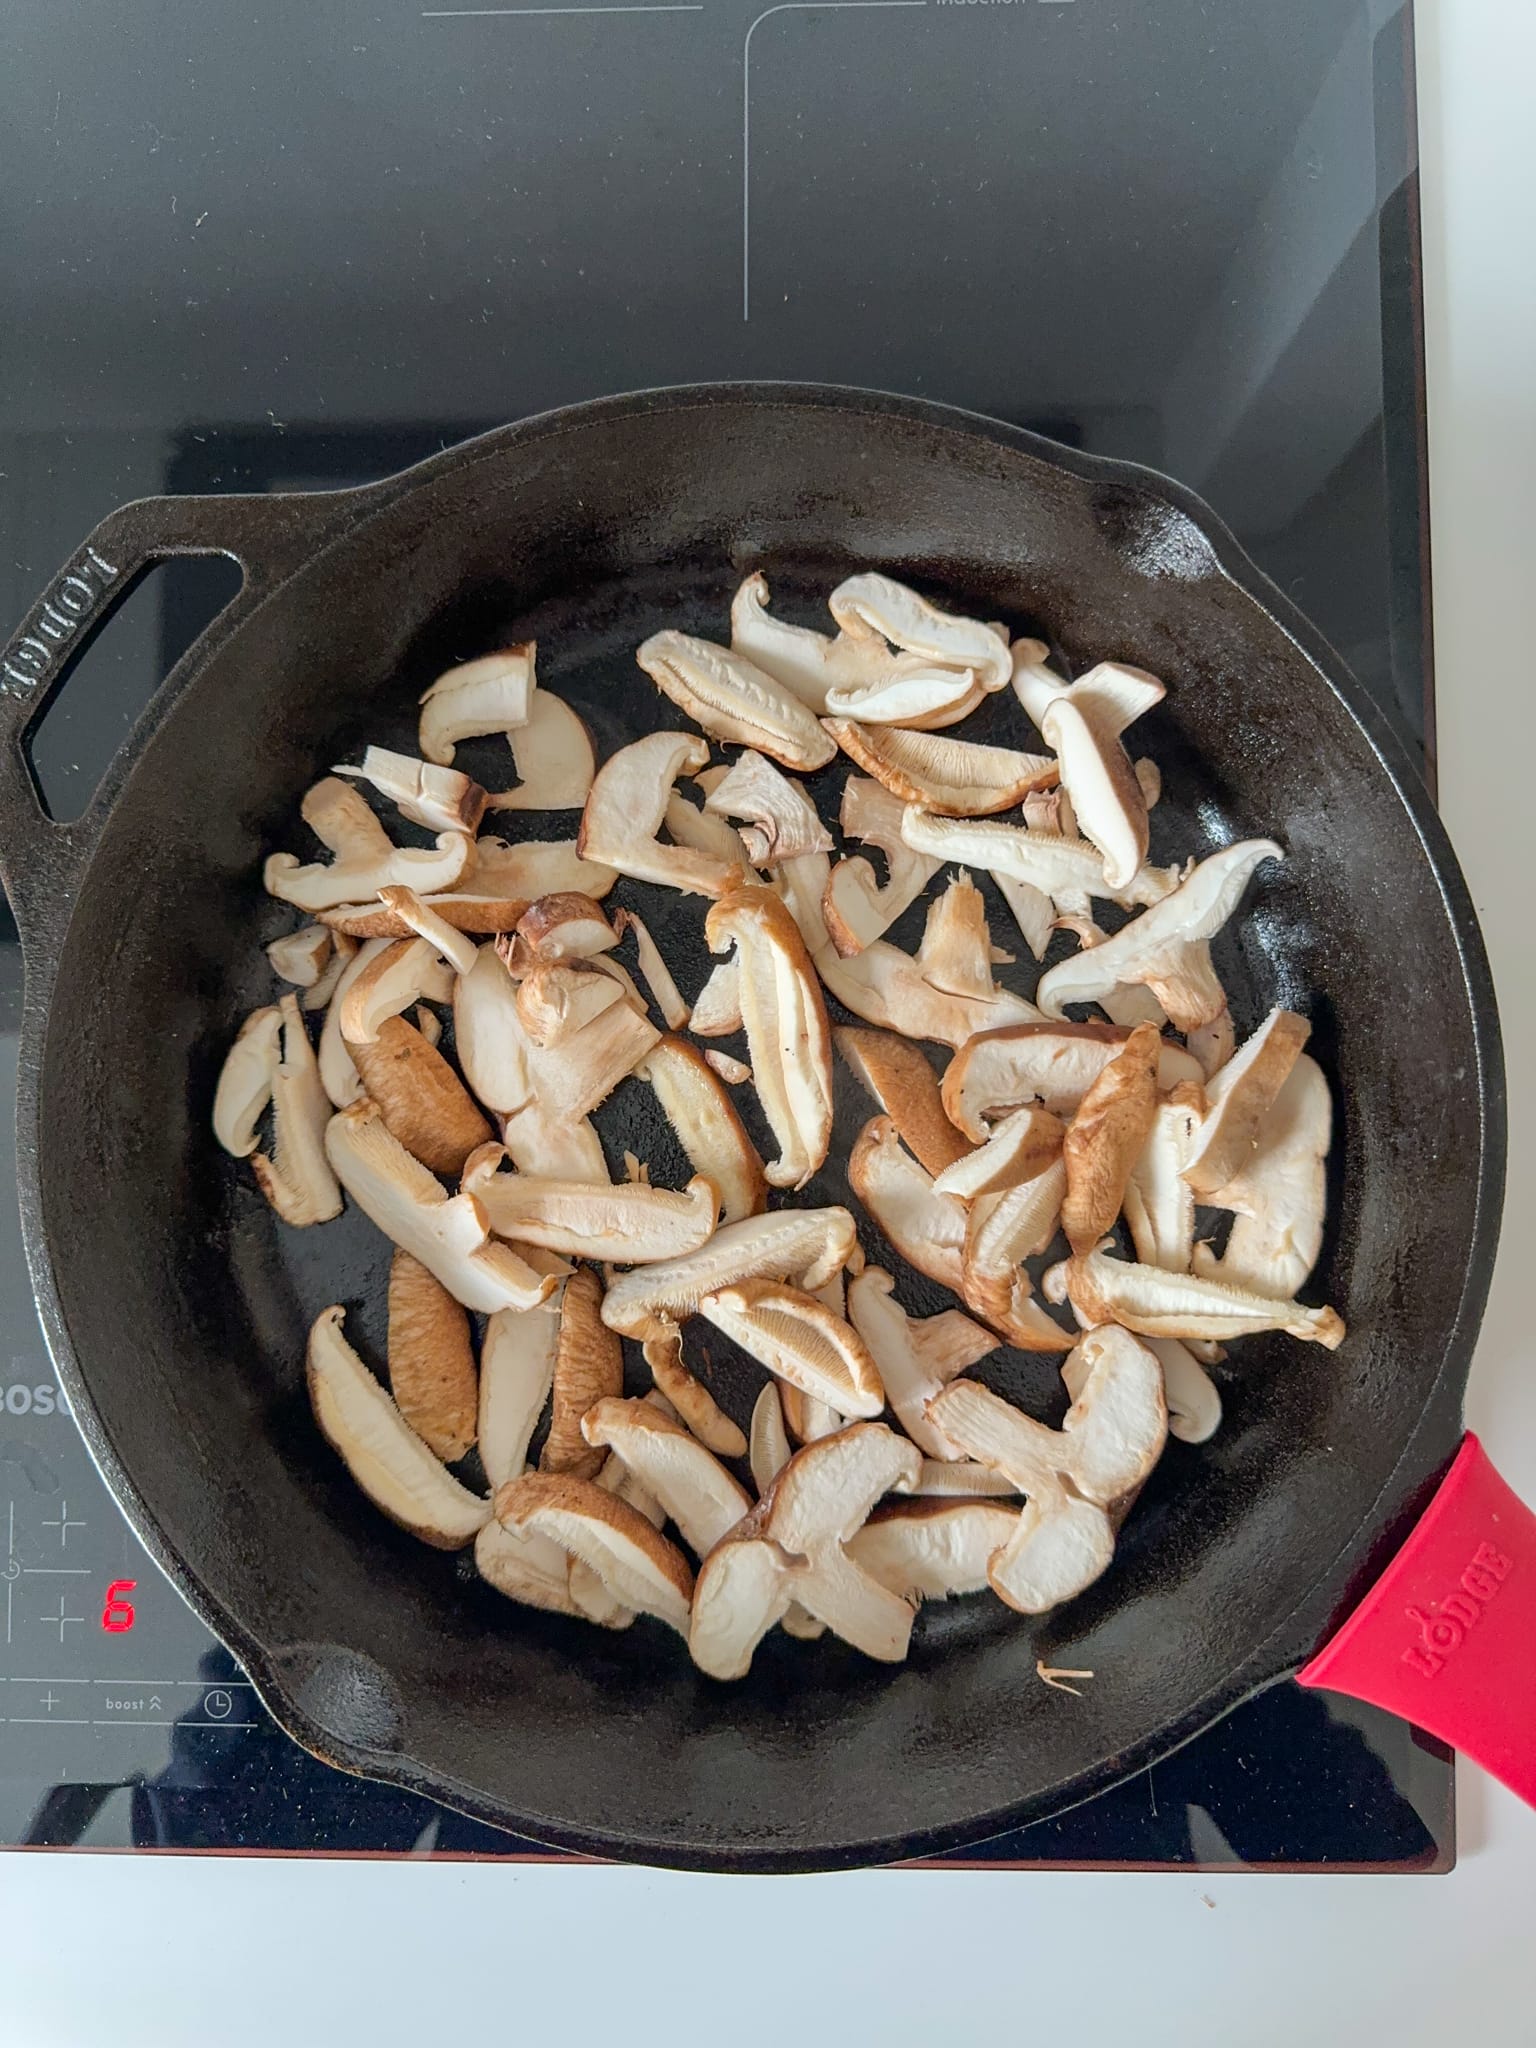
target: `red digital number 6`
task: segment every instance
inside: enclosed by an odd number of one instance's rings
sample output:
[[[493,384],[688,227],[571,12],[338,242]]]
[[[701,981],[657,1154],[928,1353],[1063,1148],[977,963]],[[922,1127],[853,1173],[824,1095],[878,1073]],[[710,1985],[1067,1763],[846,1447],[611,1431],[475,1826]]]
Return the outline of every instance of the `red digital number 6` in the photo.
[[[137,1581],[129,1579],[121,1579],[111,1583],[108,1588],[101,1619],[102,1628],[110,1632],[126,1632],[135,1625],[135,1610],[131,1601],[125,1597],[136,1589]]]

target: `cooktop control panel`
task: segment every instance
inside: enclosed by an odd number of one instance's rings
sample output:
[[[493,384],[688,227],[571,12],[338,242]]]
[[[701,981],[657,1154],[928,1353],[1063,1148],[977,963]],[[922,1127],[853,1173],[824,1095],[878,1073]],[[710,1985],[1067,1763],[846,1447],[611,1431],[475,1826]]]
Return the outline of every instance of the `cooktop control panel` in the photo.
[[[198,1675],[200,1662],[218,1646],[149,1557],[105,1492],[47,1361],[39,1354],[20,1353],[8,1360],[0,1388],[0,1721],[4,1729],[6,1768],[54,1778],[70,1775],[119,1780],[159,1767],[171,1727],[224,1729],[253,1725],[257,1709],[247,1680]]]

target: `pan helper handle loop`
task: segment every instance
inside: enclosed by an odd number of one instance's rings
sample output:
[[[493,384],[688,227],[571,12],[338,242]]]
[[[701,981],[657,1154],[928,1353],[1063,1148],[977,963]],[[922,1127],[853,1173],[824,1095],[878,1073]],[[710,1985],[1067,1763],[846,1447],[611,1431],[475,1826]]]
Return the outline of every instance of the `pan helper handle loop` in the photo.
[[[1536,1804],[1536,1518],[1499,1475],[1474,1435],[1469,1434],[1428,1509],[1386,1572],[1329,1642],[1297,1673],[1300,1684],[1347,1693],[1401,1715],[1467,1753],[1530,1803]]]

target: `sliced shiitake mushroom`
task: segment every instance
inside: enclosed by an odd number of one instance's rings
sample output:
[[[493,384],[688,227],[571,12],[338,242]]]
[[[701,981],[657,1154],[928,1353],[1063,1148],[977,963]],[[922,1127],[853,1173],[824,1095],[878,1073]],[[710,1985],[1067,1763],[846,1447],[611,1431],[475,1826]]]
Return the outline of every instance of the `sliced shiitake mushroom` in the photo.
[[[759,1494],[764,1494],[793,1454],[785,1424],[778,1385],[770,1378],[762,1387],[753,1408],[749,1437],[749,1462],[754,1484]]]
[[[999,993],[992,974],[993,964],[1013,959],[993,947],[983,896],[963,870],[930,905],[923,937],[916,958],[921,977],[939,992],[982,1002],[995,1001]]]
[[[609,1613],[596,1613],[576,1598],[571,1585],[571,1559],[566,1550],[545,1536],[506,1527],[490,1518],[476,1535],[474,1553],[476,1567],[484,1581],[513,1601],[545,1610],[596,1621],[601,1625],[623,1626],[633,1619],[632,1611],[612,1603]]]
[[[738,756],[728,772],[713,783],[706,798],[705,811],[738,820],[743,844],[755,868],[770,868],[807,854],[831,852],[833,840],[803,789],[760,754],[749,748]]]
[[[1264,1122],[1307,1043],[1311,1026],[1305,1018],[1276,1006],[1238,1052],[1206,1083],[1207,1110],[1193,1138],[1181,1173],[1199,1198],[1209,1202],[1251,1162]]]
[[[535,642],[516,644],[446,670],[422,696],[418,736],[419,749],[428,761],[442,766],[451,765],[458,741],[512,729],[526,723],[535,689]]]
[[[1023,640],[1014,646],[1014,686],[1022,704],[1059,760],[1063,784],[1070,793],[1080,830],[1100,851],[1110,886],[1122,886],[1146,858],[1149,800],[1123,743],[1122,735],[1129,723],[1163,699],[1163,683],[1148,672],[1103,662],[1069,685],[1045,666],[1043,644]]]
[[[546,1535],[590,1569],[615,1600],[634,1611],[651,1614],[687,1636],[694,1585],[693,1574],[680,1550],[664,1538],[636,1509],[603,1488],[570,1473],[529,1472],[499,1488],[495,1498],[495,1517],[506,1527]]]
[[[622,1340],[601,1319],[603,1287],[596,1273],[581,1267],[563,1284],[552,1385],[551,1425],[540,1459],[541,1472],[566,1473],[582,1479],[596,1479],[604,1461],[602,1447],[595,1448],[582,1433],[583,1418],[596,1403],[621,1393],[623,1380]]]
[[[689,1640],[690,1655],[704,1672],[721,1679],[744,1677],[760,1639],[796,1602],[863,1653],[883,1661],[899,1661],[906,1655],[914,1609],[849,1560],[843,1547],[883,1493],[916,1484],[922,1464],[915,1447],[878,1423],[866,1421],[806,1446],[784,1466],[762,1501],[705,1558],[695,1590]]]
[[[412,888],[392,885],[380,891],[380,902],[398,916],[407,930],[428,941],[457,974],[467,973],[473,965],[477,951],[474,941],[439,915],[432,905],[422,900]]]
[[[282,1014],[276,1005],[259,1008],[246,1017],[225,1059],[216,1088],[212,1121],[217,1142],[234,1157],[249,1157],[259,1144],[259,1123],[272,1097],[274,1081],[281,1061]]]
[[[975,1383],[957,1380],[930,1404],[930,1419],[969,1455],[1000,1470],[1028,1499],[1012,1537],[989,1561],[989,1583],[1006,1603],[1025,1613],[1044,1613],[1081,1592],[1105,1571],[1114,1554],[1115,1514],[1133,1497],[1161,1454],[1167,1431],[1161,1367],[1154,1355],[1126,1331],[1111,1327],[1092,1331],[1077,1346],[1078,1363],[1087,1363],[1079,1394],[1060,1432],[1051,1430]]]
[[[440,1460],[451,1464],[464,1456],[477,1439],[478,1379],[467,1312],[427,1268],[409,1253],[397,1248],[391,1262],[388,1290],[388,1364],[391,1393],[402,1416]]]
[[[1326,1202],[1326,1161],[1331,1141],[1331,1100],[1327,1079],[1310,1055],[1301,1054],[1259,1129],[1257,1146],[1234,1179],[1206,1197],[1211,1204],[1235,1212],[1226,1247],[1220,1258],[1197,1243],[1192,1260],[1197,1274],[1287,1298],[1296,1293],[1313,1269],[1321,1248]]]
[[[1051,1022],[1021,1024],[979,1034],[962,1045],[942,1076],[941,1094],[947,1117],[975,1144],[984,1142],[990,1123],[1035,1100],[1056,1116],[1071,1116],[1103,1068],[1121,1051],[1130,1036],[1127,1028],[1099,1023]],[[1183,1047],[1165,1039],[1159,1051],[1158,1088],[1167,1092],[1183,1082],[1203,1083],[1201,1067]]]
[[[374,952],[365,946],[358,956],[359,972],[343,976],[334,1001],[339,1029],[349,1051],[376,1040],[383,1021],[399,1015],[420,1001],[450,1001],[455,993],[454,976],[430,940],[413,937],[390,942]]]
[[[1033,1102],[1001,1119],[991,1130],[985,1143],[963,1153],[934,1177],[936,1191],[970,1203],[989,1195],[1002,1193],[1036,1177],[1060,1155],[1065,1133],[1060,1120]]]
[[[947,815],[972,817],[1001,812],[1019,803],[1027,792],[1054,783],[1058,773],[1055,759],[955,739],[946,734],[909,731],[897,726],[865,726],[852,719],[831,717],[822,720],[824,730],[848,756],[899,800]]]
[[[269,943],[264,950],[274,971],[281,979],[306,991],[318,985],[331,959],[333,948],[333,933],[324,923],[310,923]]]
[[[269,1204],[284,1222],[296,1227],[312,1226],[333,1219],[342,1209],[341,1189],[326,1155],[325,1134],[331,1109],[296,996],[287,993],[280,1002],[282,1057],[272,1076],[271,1091],[274,1114],[274,1140],[271,1154],[252,1153],[250,1165]]]
[[[923,1051],[895,1032],[840,1025],[832,1032],[837,1048],[850,1070],[893,1122],[901,1138],[929,1174],[939,1177],[967,1155],[966,1141],[944,1113],[937,1075]]]
[[[604,1302],[604,1319],[627,1336],[640,1337],[696,1313],[701,1297],[753,1277],[790,1279],[810,1293],[847,1264],[858,1240],[853,1218],[845,1207],[833,1206],[810,1209],[787,1209],[721,1226],[702,1249],[687,1257],[640,1267],[613,1280]]]
[[[582,1423],[583,1434],[590,1445],[609,1448],[654,1495],[696,1555],[703,1557],[750,1511],[753,1502],[727,1469],[686,1429],[647,1401],[608,1397],[591,1406]]]
[[[824,713],[829,689],[875,678],[890,666],[889,652],[876,635],[862,628],[856,633],[842,632],[835,638],[776,619],[768,613],[769,587],[761,573],[748,576],[738,589],[731,606],[731,649],[782,685],[817,715]]]
[[[728,1224],[761,1212],[767,1206],[767,1184],[760,1158],[708,1055],[677,1036],[660,1038],[635,1069],[635,1076],[649,1084],[696,1173],[711,1181],[720,1195],[722,1221]]]
[[[895,1280],[879,1267],[869,1266],[848,1287],[848,1314],[875,1362],[888,1402],[905,1430],[927,1457],[948,1461],[961,1455],[927,1419],[926,1403],[957,1375],[997,1350],[998,1337],[955,1309],[921,1319],[909,1317],[895,1298]]]
[[[373,896],[389,884],[407,884],[426,894],[452,889],[469,868],[473,855],[473,840],[461,830],[439,833],[435,850],[395,846],[362,796],[348,783],[333,776],[312,787],[301,808],[305,821],[336,857],[329,863],[302,864],[294,854],[274,853],[266,859],[262,880],[268,893],[311,914]]]
[[[534,962],[516,986],[518,1017],[534,1046],[550,1050],[558,1048],[615,1003],[626,1000],[623,985],[599,971],[598,962]]]
[[[713,952],[735,949],[741,1004],[756,1089],[781,1155],[764,1169],[771,1185],[800,1188],[824,1163],[830,1140],[833,1108],[830,1031],[820,985],[800,934],[781,900],[767,889],[748,885],[724,893],[712,906],[705,922],[705,936]]]
[[[525,896],[497,894],[493,885],[482,890],[472,877],[453,889],[424,898],[436,917],[452,929],[472,935],[496,934],[513,929],[528,907]],[[361,939],[407,937],[410,927],[402,916],[378,898],[368,903],[343,903],[322,910],[318,916],[338,935]]]
[[[492,1230],[500,1237],[573,1257],[633,1263],[678,1259],[701,1249],[715,1232],[719,1197],[711,1181],[696,1175],[682,1193],[633,1182],[614,1186],[545,1178],[539,1175],[502,1171],[506,1153],[494,1143],[483,1148],[465,1164],[463,1191],[481,1202]]]
[[[516,924],[516,936],[531,959],[552,962],[592,958],[610,951],[617,944],[620,935],[598,903],[582,892],[551,892],[530,903]]]
[[[924,976],[923,961],[880,939],[864,947],[855,958],[842,958],[830,944],[815,956],[816,969],[828,991],[849,1010],[868,1022],[905,1036],[960,1047],[984,1031],[1041,1020],[1035,1005],[999,986],[990,997],[980,999],[941,992]]]
[[[832,759],[835,750],[815,717],[796,696],[740,654],[678,631],[669,630],[650,636],[637,651],[637,662],[665,694],[715,738],[751,747],[790,768],[805,772],[820,768]]]
[[[687,1025],[690,1013],[671,972],[648,928],[638,914],[621,908],[616,914],[615,924],[621,935],[632,932],[636,941],[638,969],[646,984],[668,1031],[677,1033]]]
[[[525,1470],[529,1445],[552,1387],[561,1326],[558,1299],[553,1297],[530,1310],[500,1310],[488,1318],[481,1348],[477,1419],[478,1450],[488,1483],[493,1490]]]
[[[376,1105],[365,1099],[332,1116],[325,1133],[325,1152],[342,1187],[394,1244],[413,1253],[465,1307],[487,1313],[506,1307],[529,1308],[545,1298],[558,1283],[553,1275],[540,1275],[507,1245],[489,1243],[489,1228],[483,1208],[471,1194],[448,1197],[434,1175],[391,1136]]]
[[[1123,1212],[1139,1262],[1173,1271],[1188,1271],[1192,1265],[1196,1200],[1182,1170],[1203,1111],[1203,1098],[1197,1086],[1186,1081],[1158,1102],[1150,1129],[1124,1189]]]
[[[1031,1178],[1002,1193],[979,1197],[970,1207],[962,1256],[962,1294],[968,1306],[1017,1349],[1052,1352],[1068,1349],[1072,1340],[1034,1300],[1031,1279],[1022,1261],[1043,1251],[1055,1233],[1066,1185],[1065,1165],[1059,1158]]]
[[[869,1349],[855,1329],[807,1293],[785,1283],[755,1277],[700,1297],[697,1312],[778,1378],[852,1418],[872,1418],[885,1406],[885,1392]]]
[[[359,767],[337,766],[334,775],[364,780],[393,802],[403,817],[433,832],[476,832],[487,803],[486,792],[462,772],[370,744]]]
[[[456,1178],[470,1153],[492,1141],[495,1134],[446,1058],[412,1025],[396,1015],[382,1020],[372,1041],[348,1046],[367,1093],[377,1105],[388,1130],[411,1154],[436,1173]]]
[[[878,635],[903,654],[914,656],[935,669],[969,675],[982,690],[993,693],[1009,684],[1013,665],[1006,636],[993,626],[948,612],[895,579],[876,572],[862,572],[840,582],[829,597],[829,610],[845,633],[859,636]],[[854,709],[834,700],[875,694],[854,684],[838,685],[828,696],[830,710]]]
[[[991,1560],[1016,1535],[1020,1509],[994,1500],[963,1496],[947,1498],[917,1498],[880,1504],[850,1540],[846,1551],[852,1561],[892,1592],[909,1601],[938,1600],[988,1589]]]
[[[739,873],[731,861],[681,845],[661,845],[656,836],[667,813],[673,784],[680,773],[696,774],[710,759],[707,743],[695,735],[678,732],[652,733],[616,752],[598,772],[583,812],[577,850],[585,857],[640,880],[694,894],[718,897]]]
[[[963,1257],[968,1213],[964,1204],[954,1197],[937,1194],[925,1169],[902,1147],[894,1120],[878,1116],[866,1124],[853,1148],[848,1165],[849,1182],[861,1203],[893,1247],[915,1268],[959,1295],[963,1288]]]
[[[737,1424],[720,1408],[706,1386],[683,1362],[681,1331],[675,1323],[658,1318],[643,1336],[642,1351],[656,1390],[669,1402],[688,1429],[710,1450],[720,1457],[739,1457],[746,1454],[747,1442]]]
[[[1336,1349],[1346,1334],[1343,1321],[1331,1307],[1311,1308],[1295,1301],[1266,1297],[1230,1283],[1124,1262],[1097,1251],[1072,1260],[1067,1269],[1067,1287],[1074,1309],[1087,1325],[1114,1322],[1146,1336],[1225,1340],[1276,1328],[1302,1341]]]
[[[574,840],[525,840],[511,843],[491,835],[477,839],[470,884],[479,894],[527,904],[551,894],[580,893],[595,901],[607,896],[617,877],[617,867],[596,857]]]
[[[582,718],[560,698],[541,686],[533,692],[526,722],[505,731],[520,786],[489,797],[488,808],[498,811],[557,811],[583,808],[595,774],[595,755],[591,736]]]
[[[1074,1252],[1088,1252],[1113,1226],[1121,1209],[1128,1181],[1150,1133],[1157,1106],[1157,1072],[1162,1039],[1154,1025],[1137,1025],[1123,1046],[1092,1081],[1066,1131],[1062,1153],[1067,1178],[1061,1215],[1062,1225]]]
[[[403,1418],[393,1400],[359,1358],[343,1334],[344,1308],[333,1306],[323,1310],[311,1328],[305,1369],[311,1403],[320,1430],[343,1460],[360,1489],[390,1518],[435,1548],[460,1549],[470,1542],[490,1516],[490,1502],[476,1497],[456,1480]]]
[[[1062,1017],[1066,1003],[1093,1002],[1122,985],[1142,984],[1149,987],[1176,1028],[1189,1033],[1214,1020],[1226,1007],[1226,997],[1210,961],[1209,942],[1233,912],[1254,869],[1267,859],[1283,860],[1283,850],[1271,840],[1234,843],[1208,858],[1173,892],[1098,945],[1083,950],[1047,971],[1040,981],[1035,998],[1047,1016]]]
[[[851,774],[844,785],[840,816],[843,836],[878,846],[886,857],[888,880],[878,885],[873,867],[862,857],[841,860],[831,868],[823,894],[822,914],[832,943],[842,957],[851,957],[879,938],[921,893],[941,863],[932,856],[914,851],[903,842],[901,827],[905,805],[873,779]]]
[[[1159,903],[1179,886],[1182,871],[1138,866],[1123,880],[1111,884],[1098,851],[1082,840],[1032,828],[1020,828],[991,820],[932,815],[933,808],[911,803],[903,814],[902,835],[909,848],[942,861],[962,861],[985,869],[996,877],[1032,887],[1060,907],[1065,899],[1104,897],[1126,907]]]

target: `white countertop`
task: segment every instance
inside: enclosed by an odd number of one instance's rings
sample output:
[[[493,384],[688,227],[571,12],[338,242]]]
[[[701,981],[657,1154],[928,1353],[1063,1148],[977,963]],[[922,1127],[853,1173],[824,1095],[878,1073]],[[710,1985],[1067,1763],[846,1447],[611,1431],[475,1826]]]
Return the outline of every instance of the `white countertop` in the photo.
[[[230,2048],[328,2039],[383,2048],[439,2029],[517,2041],[548,2027],[560,2043],[731,2043],[974,2040],[988,2025],[1090,2048],[1355,2042],[1373,2033],[1409,2045],[1454,2032],[1487,2048],[1536,2042],[1536,1817],[1470,1765],[1460,1768],[1461,1865],[1449,1879],[918,1872],[731,1882],[633,1870],[33,1855],[0,1857],[0,2042],[7,2048]],[[1527,648],[1536,558],[1536,166],[1528,131],[1536,36],[1533,0],[1418,0],[1441,794],[1492,952],[1509,1052],[1529,1040],[1536,985],[1528,896],[1510,877],[1511,855],[1536,853],[1536,680]],[[1471,1388],[1469,1415],[1511,1483],[1536,1501],[1536,1349],[1517,1292],[1536,1236],[1536,1085],[1517,1059],[1510,1069],[1510,1175],[1502,1254]]]

